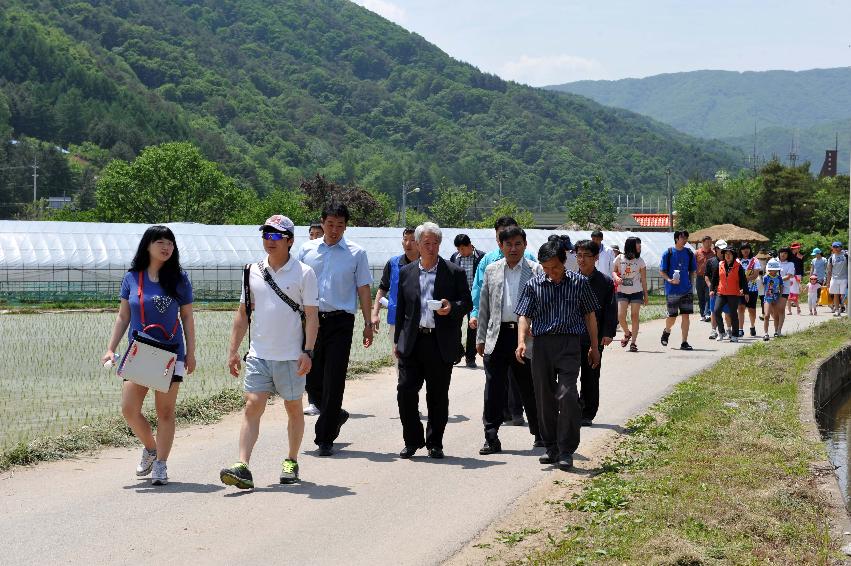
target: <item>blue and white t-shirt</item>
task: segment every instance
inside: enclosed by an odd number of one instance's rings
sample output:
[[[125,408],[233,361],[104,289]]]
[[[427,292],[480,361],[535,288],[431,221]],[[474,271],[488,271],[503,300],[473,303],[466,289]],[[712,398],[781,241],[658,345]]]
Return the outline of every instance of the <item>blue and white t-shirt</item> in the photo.
[[[185,361],[185,348],[182,325],[179,320],[179,307],[193,302],[193,295],[191,283],[184,271],[177,287],[178,298],[169,296],[158,282],[151,282],[145,269],[143,273],[143,289],[145,320],[145,325],[158,324],[163,326],[169,334],[178,322],[177,327],[170,344],[178,344],[177,361],[181,362]],[[136,330],[141,332],[143,328],[139,298],[139,272],[127,272],[123,278],[120,293],[120,298],[128,300],[131,314],[128,330],[128,343],[132,338],[132,332]],[[159,331],[153,329],[148,333],[159,340],[167,341],[167,336]]]

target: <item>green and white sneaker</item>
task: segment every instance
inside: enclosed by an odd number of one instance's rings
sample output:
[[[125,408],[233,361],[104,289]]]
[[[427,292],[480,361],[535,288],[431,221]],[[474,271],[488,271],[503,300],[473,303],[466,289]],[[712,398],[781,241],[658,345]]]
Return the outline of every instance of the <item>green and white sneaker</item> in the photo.
[[[282,464],[282,470],[280,476],[280,484],[292,484],[299,481],[299,476],[298,474],[299,466],[296,461],[289,459],[285,459]]]
[[[234,486],[240,489],[252,489],[254,486],[252,474],[246,464],[242,462],[237,462],[231,467],[220,470],[220,479],[224,484]]]
[[[157,456],[156,450],[152,451],[148,451],[148,449],[143,447],[141,459],[139,464],[136,469],[136,475],[140,477],[150,474]]]

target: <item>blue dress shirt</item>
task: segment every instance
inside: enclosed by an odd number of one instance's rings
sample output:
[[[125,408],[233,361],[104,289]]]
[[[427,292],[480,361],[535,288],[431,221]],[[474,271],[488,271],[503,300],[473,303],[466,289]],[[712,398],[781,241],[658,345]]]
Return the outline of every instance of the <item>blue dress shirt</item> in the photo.
[[[337,244],[330,246],[325,243],[324,238],[318,238],[304,243],[299,251],[298,259],[312,268],[316,274],[319,298],[319,312],[343,310],[355,315],[357,307],[357,289],[362,286],[372,284],[372,279],[366,251],[361,247],[343,237]]]

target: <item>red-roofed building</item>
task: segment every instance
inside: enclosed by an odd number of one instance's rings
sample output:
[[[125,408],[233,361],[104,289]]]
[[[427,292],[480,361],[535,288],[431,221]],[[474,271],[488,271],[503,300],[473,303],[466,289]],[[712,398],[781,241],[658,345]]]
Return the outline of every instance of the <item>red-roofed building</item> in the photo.
[[[669,231],[671,228],[669,220],[669,215],[666,213],[635,213],[630,215],[640,227],[639,230],[644,231]]]

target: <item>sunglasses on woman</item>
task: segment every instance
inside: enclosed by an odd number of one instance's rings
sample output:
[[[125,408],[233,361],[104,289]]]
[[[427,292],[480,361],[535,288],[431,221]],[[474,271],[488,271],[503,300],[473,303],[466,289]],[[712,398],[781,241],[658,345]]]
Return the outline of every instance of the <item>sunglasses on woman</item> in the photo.
[[[261,237],[265,240],[269,240],[276,241],[288,238],[288,235],[276,232],[264,232]]]

